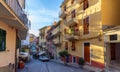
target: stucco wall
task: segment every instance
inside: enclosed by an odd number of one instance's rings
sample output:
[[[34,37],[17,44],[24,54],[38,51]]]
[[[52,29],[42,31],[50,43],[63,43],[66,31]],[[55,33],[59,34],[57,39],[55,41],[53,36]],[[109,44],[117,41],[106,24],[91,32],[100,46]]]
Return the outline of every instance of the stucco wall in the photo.
[[[0,51],[0,60],[1,58],[0,63],[0,67],[7,66],[10,64],[8,63],[15,64],[15,48],[16,44],[15,46],[16,42],[16,29],[11,27],[6,24],[2,22],[0,22],[0,29],[2,29],[6,31],[6,51]]]
[[[119,18],[120,20],[120,15],[119,11],[120,9],[120,5],[119,7],[120,0],[108,0],[110,1],[105,0],[101,0],[102,2],[102,6],[101,4],[102,10],[102,24],[105,25],[120,25],[120,21]]]

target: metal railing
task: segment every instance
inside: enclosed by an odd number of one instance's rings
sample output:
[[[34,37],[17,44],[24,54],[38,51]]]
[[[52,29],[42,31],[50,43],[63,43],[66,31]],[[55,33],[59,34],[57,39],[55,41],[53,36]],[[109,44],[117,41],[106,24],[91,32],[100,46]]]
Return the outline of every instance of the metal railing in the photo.
[[[78,30],[73,30],[73,31],[70,29],[68,29],[66,33],[67,35],[71,35],[80,36],[80,31]]]
[[[21,4],[17,1],[19,0],[6,0],[4,1],[8,4],[6,5],[10,5],[9,6],[15,13],[23,23],[24,24],[26,24],[24,25],[28,27],[28,20],[27,16],[20,5]]]

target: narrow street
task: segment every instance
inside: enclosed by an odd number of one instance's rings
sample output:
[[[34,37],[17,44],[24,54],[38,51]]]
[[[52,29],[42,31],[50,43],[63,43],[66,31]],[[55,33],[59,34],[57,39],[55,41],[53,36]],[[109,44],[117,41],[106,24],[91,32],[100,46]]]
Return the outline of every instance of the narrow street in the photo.
[[[18,71],[16,72],[88,72],[88,71],[78,68],[76,68],[68,66],[62,65],[64,64],[57,63],[53,61],[46,62],[42,62],[38,60],[32,59],[31,62],[27,63],[24,69],[18,69]]]

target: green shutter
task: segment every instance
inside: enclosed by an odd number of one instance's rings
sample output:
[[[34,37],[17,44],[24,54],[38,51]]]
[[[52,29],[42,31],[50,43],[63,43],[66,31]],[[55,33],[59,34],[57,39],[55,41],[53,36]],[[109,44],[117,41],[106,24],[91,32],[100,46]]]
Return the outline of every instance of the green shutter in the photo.
[[[1,29],[0,30],[0,51],[5,51],[6,47],[6,31]]]

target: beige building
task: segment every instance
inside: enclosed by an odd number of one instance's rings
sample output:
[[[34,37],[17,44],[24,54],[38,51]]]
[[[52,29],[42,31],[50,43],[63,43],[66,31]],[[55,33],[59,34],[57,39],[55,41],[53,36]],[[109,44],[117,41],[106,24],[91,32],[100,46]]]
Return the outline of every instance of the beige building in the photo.
[[[104,27],[106,26],[103,27],[104,35],[105,49],[105,58],[106,66],[108,69],[109,70],[113,70],[114,69],[119,71],[117,72],[119,72],[120,68],[120,48],[119,50],[120,44],[120,26],[108,26]]]
[[[61,27],[61,21],[59,21],[53,24],[53,28],[51,32],[53,37],[52,42],[53,47],[54,45],[54,52],[53,50],[54,54],[54,58],[57,59],[59,58],[59,54],[57,54],[61,51],[62,39],[62,34],[61,36],[62,31],[61,33],[62,27],[61,29],[62,25]]]
[[[0,63],[0,72],[15,72],[15,70],[17,62],[17,54],[19,51],[19,49],[17,48],[19,48],[21,43],[20,40],[24,40],[26,37],[28,29],[28,20],[27,16],[23,10],[22,6],[20,6],[18,0],[0,0],[0,11],[1,9],[0,14],[0,60],[1,58]]]
[[[29,40],[29,41],[31,44],[34,43],[36,36],[33,34],[28,34],[30,35]]]
[[[74,63],[78,63],[78,59],[81,57],[84,58],[85,61],[88,65],[102,69],[103,69],[105,65],[104,64],[104,42],[103,38],[102,25],[101,6],[101,0],[64,0],[64,1],[60,7],[61,7],[61,10],[60,17],[62,20],[62,25],[64,29],[62,29],[64,33],[63,34],[63,42],[61,49],[64,50],[68,50],[68,51],[70,54],[69,58],[69,62]]]
[[[40,29],[39,30],[39,44],[41,48],[42,51],[46,49],[47,45],[46,47],[47,43],[46,36],[47,36],[47,32],[50,28],[50,26],[46,26]]]

